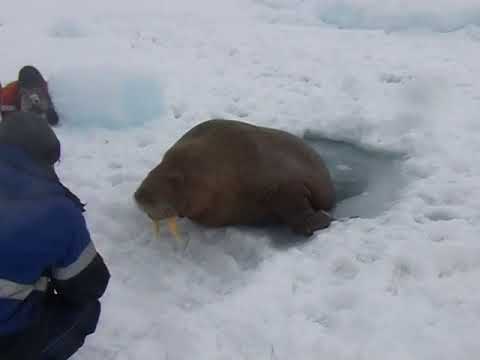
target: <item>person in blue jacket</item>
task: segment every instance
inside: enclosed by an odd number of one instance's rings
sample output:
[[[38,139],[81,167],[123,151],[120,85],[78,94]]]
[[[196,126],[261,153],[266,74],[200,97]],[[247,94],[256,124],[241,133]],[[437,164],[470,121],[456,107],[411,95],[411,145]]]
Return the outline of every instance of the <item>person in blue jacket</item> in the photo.
[[[55,172],[54,165],[60,158],[60,143],[46,119],[33,113],[23,112],[13,112],[0,122],[0,360],[67,360],[84,344],[85,338],[96,330],[100,312],[100,299],[105,292],[110,276],[103,259],[96,249],[90,237],[83,214],[84,206],[75,195],[62,184]]]

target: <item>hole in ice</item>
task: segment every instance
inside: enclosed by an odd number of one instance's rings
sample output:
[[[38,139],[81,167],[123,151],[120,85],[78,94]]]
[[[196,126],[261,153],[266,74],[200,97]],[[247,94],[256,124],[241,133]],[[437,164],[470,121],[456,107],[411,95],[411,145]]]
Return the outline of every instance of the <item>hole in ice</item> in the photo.
[[[349,142],[330,139],[313,131],[306,131],[303,138],[322,156],[332,176],[335,187],[338,202],[333,212],[333,216],[337,218],[351,217],[370,218],[378,216],[392,206],[399,193],[406,185],[406,179],[401,170],[402,162],[401,154],[383,151],[367,149]]]

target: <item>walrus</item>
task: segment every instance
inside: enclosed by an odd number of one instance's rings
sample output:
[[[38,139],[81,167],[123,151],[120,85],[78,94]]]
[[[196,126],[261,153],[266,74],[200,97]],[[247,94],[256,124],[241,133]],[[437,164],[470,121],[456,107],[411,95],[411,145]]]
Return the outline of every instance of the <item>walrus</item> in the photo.
[[[234,120],[213,119],[202,122],[190,129],[166,151],[160,163],[150,171],[134,193],[134,198],[139,207],[155,222],[168,218],[185,217],[206,227],[220,227],[232,225],[286,224],[294,233],[310,237],[315,231],[329,227],[332,220],[328,212],[334,207],[335,193],[331,177],[321,157],[299,137],[284,131]]]

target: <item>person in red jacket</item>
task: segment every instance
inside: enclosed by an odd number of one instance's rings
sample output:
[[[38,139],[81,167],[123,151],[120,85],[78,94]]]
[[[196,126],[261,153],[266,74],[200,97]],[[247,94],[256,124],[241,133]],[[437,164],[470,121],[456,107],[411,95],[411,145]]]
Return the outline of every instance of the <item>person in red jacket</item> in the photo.
[[[21,68],[18,74],[18,79],[8,84],[4,87],[0,86],[0,118],[4,117],[6,114],[17,111],[29,112],[33,112],[47,119],[49,125],[57,125],[59,121],[58,115],[56,111],[50,96],[47,83],[44,79],[39,70],[32,66],[28,65]]]

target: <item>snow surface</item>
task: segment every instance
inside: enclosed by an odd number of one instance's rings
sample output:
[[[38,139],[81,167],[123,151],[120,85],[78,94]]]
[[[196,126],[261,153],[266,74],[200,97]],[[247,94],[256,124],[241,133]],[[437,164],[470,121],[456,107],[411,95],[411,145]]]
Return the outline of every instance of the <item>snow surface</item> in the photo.
[[[377,0],[253,0],[262,6],[278,10],[273,14],[267,11],[264,15],[273,23],[279,20],[304,23],[333,25],[343,28],[368,29],[382,29],[388,31],[395,31],[411,29],[426,29],[443,32],[449,32],[473,25],[480,25],[480,3],[475,0],[390,0],[381,2]]]
[[[480,120],[480,61],[479,4],[473,1],[235,0],[176,1],[138,0],[133,2],[103,1],[18,0],[0,5],[1,82],[12,80],[23,64],[36,64],[48,78],[64,122],[56,129],[64,148],[58,171],[65,183],[87,203],[87,220],[95,242],[114,275],[103,301],[103,311],[97,334],[89,338],[74,360],[182,359],[321,359],[364,360],[449,359],[476,360],[480,351],[480,244]],[[396,173],[380,186],[395,184],[397,176],[408,180],[393,197],[383,199],[386,191],[354,206],[368,213],[376,203],[388,204],[371,216],[337,222],[310,241],[285,248],[273,247],[270,240],[287,232],[233,228],[206,230],[187,221],[180,222],[183,238],[191,241],[184,252],[163,228],[160,239],[155,238],[148,220],[133,204],[131,195],[142,179],[174,141],[194,124],[215,116],[247,120],[257,124],[278,127],[301,135],[307,130],[377,150],[407,154]],[[375,169],[367,168],[362,175],[375,175]]]

